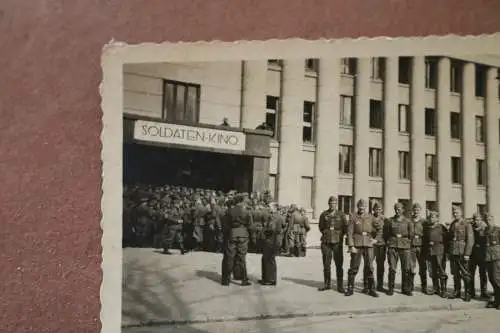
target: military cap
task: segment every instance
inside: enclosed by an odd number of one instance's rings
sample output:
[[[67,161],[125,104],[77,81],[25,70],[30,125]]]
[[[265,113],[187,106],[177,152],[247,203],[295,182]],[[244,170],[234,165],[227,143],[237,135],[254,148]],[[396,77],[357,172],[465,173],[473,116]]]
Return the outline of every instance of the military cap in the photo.
[[[358,208],[361,207],[366,207],[367,205],[365,200],[363,199],[359,199],[361,200],[358,200],[357,206]]]
[[[381,207],[380,206],[378,202],[374,202],[373,207],[373,209],[377,209]]]
[[[420,204],[418,203],[414,203],[412,207],[414,209],[418,208],[421,209],[422,208]]]
[[[403,209],[404,208],[403,205],[404,204],[402,204],[398,202],[394,204],[394,209],[400,208]]]
[[[328,202],[332,202],[337,201],[337,197],[335,196],[330,196],[328,200]]]

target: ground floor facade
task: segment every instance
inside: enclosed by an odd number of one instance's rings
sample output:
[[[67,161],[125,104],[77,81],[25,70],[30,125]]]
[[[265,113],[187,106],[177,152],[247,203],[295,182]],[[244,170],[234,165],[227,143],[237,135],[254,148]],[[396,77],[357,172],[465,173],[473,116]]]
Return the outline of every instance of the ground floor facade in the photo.
[[[169,158],[185,161],[191,159],[193,164],[206,166],[206,173],[198,173],[204,182],[195,183],[205,186],[214,178],[210,186],[235,187],[250,190],[268,188],[280,204],[296,203],[310,212],[315,219],[326,206],[329,195],[338,195],[340,210],[351,211],[359,198],[383,204],[386,215],[392,214],[394,202],[419,202],[424,208],[439,210],[443,220],[451,219],[451,204],[460,204],[468,217],[478,210],[488,210],[495,216],[500,216],[500,116],[498,73],[500,62],[491,56],[465,59],[442,57],[404,57],[399,58],[262,60],[256,61],[204,63],[174,63],[127,65],[124,69],[124,117],[144,119],[153,124],[182,124],[197,128],[211,127],[212,135],[221,135],[219,141],[203,147],[186,137],[170,146]],[[238,134],[246,146],[231,145],[229,133],[241,133],[252,130],[251,136]],[[217,158],[218,162],[204,163],[211,160],[209,153],[248,156],[239,158]],[[187,159],[172,150],[206,150]],[[239,183],[226,174],[252,174]],[[140,145],[147,145],[148,138],[142,138]],[[187,181],[196,181],[186,176]]]

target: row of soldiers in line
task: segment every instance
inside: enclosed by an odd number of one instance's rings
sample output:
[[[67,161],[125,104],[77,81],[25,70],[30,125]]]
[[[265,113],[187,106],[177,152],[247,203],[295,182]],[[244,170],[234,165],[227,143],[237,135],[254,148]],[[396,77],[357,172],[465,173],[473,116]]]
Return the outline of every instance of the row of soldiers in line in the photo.
[[[223,243],[223,233],[221,221],[234,198],[238,193],[232,191],[226,194],[219,191],[214,191],[173,186],[136,186],[124,190],[124,246],[144,246],[164,249],[165,253],[170,253],[170,249],[176,246],[184,253],[190,250],[201,250],[215,252],[221,252]],[[279,254],[290,256],[306,256],[306,235],[310,228],[308,219],[304,210],[293,204],[288,207],[278,206],[277,211],[287,221]],[[263,210],[272,199],[267,191],[263,193],[242,194],[247,208],[251,211],[252,221],[252,229],[250,233],[249,252],[262,253],[264,244],[263,222],[262,214]]]
[[[347,215],[337,210],[337,197],[329,197],[329,209],[320,214],[319,227],[322,234],[322,248],[325,286],[319,290],[327,290],[331,288],[331,260],[335,262],[337,277],[337,290],[347,296],[352,295],[354,283],[362,258],[364,263],[363,272],[364,292],[378,298],[378,292],[385,291],[384,286],[385,262],[389,262],[387,295],[394,294],[396,272],[399,260],[402,274],[401,289],[402,293],[411,296],[414,289],[414,279],[418,269],[422,292],[428,294],[451,298],[461,298],[469,302],[475,295],[475,273],[479,267],[481,298],[489,299],[487,292],[487,276],[494,288],[494,300],[488,303],[488,307],[500,308],[500,229],[493,225],[491,215],[487,214],[483,216],[476,214],[470,219],[463,218],[461,207],[453,206],[453,221],[446,223],[439,220],[439,214],[433,210],[425,219],[421,214],[422,209],[419,203],[413,204],[411,217],[405,217],[402,204],[398,203],[394,205],[394,215],[389,218],[385,217],[380,206],[375,203],[371,214],[366,211],[366,201],[360,200],[357,204],[357,212]],[[347,290],[343,286],[343,238],[352,256],[347,274]],[[450,264],[451,273],[453,277],[453,292],[448,295],[446,267],[447,259]],[[431,276],[432,290],[427,287],[427,273]],[[376,261],[376,280],[374,274],[374,261]]]
[[[451,298],[462,298],[469,302],[475,295],[474,281],[476,268],[480,271],[481,295],[485,299],[491,297],[486,292],[488,276],[494,291],[494,298],[488,302],[487,307],[500,309],[500,227],[493,224],[492,216],[475,214],[471,220],[464,218],[460,207],[453,206],[453,220],[449,223],[442,223],[437,212],[431,212],[426,219],[421,216],[421,207],[418,203],[413,205],[411,217],[405,217],[402,204],[398,203],[394,205],[394,215],[389,218],[384,217],[380,206],[375,203],[373,214],[368,213],[366,202],[361,199],[357,204],[357,211],[352,214],[345,214],[337,210],[337,197],[329,197],[329,208],[321,213],[319,221],[319,228],[322,234],[321,247],[323,260],[324,284],[320,291],[331,290],[331,260],[335,261],[337,277],[337,290],[347,296],[353,295],[354,282],[362,260],[364,261],[363,278],[365,287],[362,291],[374,297],[379,297],[377,291],[383,291],[386,259],[389,265],[387,295],[394,295],[395,279],[398,262],[401,261],[402,285],[402,293],[412,297],[414,289],[414,280],[417,270],[421,279],[422,291],[427,294]],[[242,198],[236,198],[234,206],[230,207],[223,224],[227,237],[222,264],[222,285],[229,285],[235,262],[240,262],[241,266],[240,278],[243,286],[249,285],[246,269],[246,252],[251,224],[251,218]],[[266,240],[262,258],[262,279],[258,282],[264,285],[276,285],[276,263],[275,258],[286,223],[280,215],[276,213],[276,204],[270,204],[266,209],[264,221]],[[347,277],[347,290],[343,287],[344,277],[344,240],[351,257]],[[446,263],[448,259],[450,265],[454,289],[451,294],[447,294],[447,284]],[[427,276],[429,272],[433,286],[432,290],[427,289]],[[377,278],[375,283],[373,263],[376,259],[377,265]],[[462,281],[465,288],[462,294]]]

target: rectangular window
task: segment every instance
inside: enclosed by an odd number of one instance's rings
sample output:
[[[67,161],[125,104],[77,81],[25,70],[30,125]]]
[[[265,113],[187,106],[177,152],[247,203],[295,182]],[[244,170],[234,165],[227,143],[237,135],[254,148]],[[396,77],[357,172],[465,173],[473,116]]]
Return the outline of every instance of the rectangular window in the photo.
[[[273,138],[277,139],[277,130],[279,103],[279,97],[273,96],[268,95],[267,97],[266,95],[266,117],[265,121],[267,126],[272,130],[273,134]]]
[[[301,190],[302,196],[302,201],[301,206],[306,209],[310,209],[312,206],[312,200],[313,194],[312,196],[313,186],[313,178],[311,177],[303,177],[301,178],[302,186],[302,192]]]
[[[341,65],[341,74],[348,75],[355,75],[356,73],[356,58],[343,58],[342,57],[340,67]]]
[[[277,200],[277,193],[276,178],[277,178],[275,174],[270,174],[269,177],[269,186],[268,188],[270,193],[275,201]]]
[[[369,148],[369,176],[372,177],[382,177],[383,169],[383,160],[382,149],[376,148]]]
[[[398,152],[399,156],[399,179],[408,180],[410,179],[410,157],[409,152],[405,151],[400,151]]]
[[[314,59],[310,58],[305,60],[305,68],[306,72],[313,73],[318,73],[319,67],[319,63],[318,59]]]
[[[354,108],[353,97],[351,96],[341,96],[340,101],[341,102],[340,109],[341,107],[340,113],[341,111],[340,118],[340,124],[344,126],[354,126]]]
[[[164,80],[163,91],[163,107],[164,111],[163,118],[170,122],[176,122],[199,123],[199,111],[200,89],[200,85],[188,83]]]
[[[411,72],[411,57],[399,57],[399,83],[406,84],[410,84]]]
[[[429,89],[436,89],[437,83],[437,62],[433,59],[427,58],[425,61],[425,71],[426,69],[425,76],[425,87]]]
[[[461,93],[462,87],[462,65],[460,62],[456,61],[452,61],[451,63],[450,74],[450,91],[456,93]]]
[[[425,155],[426,169],[426,181],[429,182],[436,182],[437,180],[437,162],[436,155],[431,154],[427,154]]]
[[[268,59],[268,66],[277,67],[282,67],[283,63],[283,60],[279,59]]]
[[[377,100],[370,100],[370,111],[369,109],[370,115],[369,124],[370,128],[375,129],[383,129],[383,119],[384,121],[382,102]]]
[[[384,77],[385,59],[381,57],[377,57],[375,58],[371,58],[371,79],[374,80],[383,80]]]
[[[451,112],[450,115],[450,135],[452,139],[461,139],[461,114],[458,112]]]
[[[425,135],[430,136],[435,136],[436,134],[436,114],[435,109],[429,108],[425,108]]]
[[[486,165],[485,160],[481,159],[476,159],[476,165],[477,185],[480,186],[485,186],[486,184],[486,174],[487,170],[486,169]]]
[[[475,67],[475,96],[478,97],[485,97],[486,83],[486,68],[485,66],[476,64]]]
[[[475,116],[475,134],[476,142],[479,143],[484,143],[485,141],[485,135],[484,120],[483,116]]]
[[[315,110],[315,103],[313,102],[308,101],[304,101],[303,108],[303,143],[313,143],[314,141],[314,130]]]
[[[372,213],[373,213],[373,211],[375,203],[378,204],[383,210],[383,199],[378,197],[370,197],[369,200],[369,212]]]
[[[453,184],[461,184],[462,182],[461,160],[461,158],[459,157],[451,157],[451,179]]]
[[[405,104],[399,104],[399,111],[398,115],[399,131],[401,133],[409,133],[410,131],[410,117],[409,106]]]
[[[484,215],[486,212],[487,208],[485,204],[477,204],[477,212],[482,215]]]
[[[342,174],[351,174],[353,173],[354,165],[354,153],[353,146],[345,145],[340,145],[339,148],[339,172]]]
[[[338,210],[346,214],[350,214],[352,211],[353,204],[352,203],[353,201],[352,196],[348,196],[340,195],[338,197]]]

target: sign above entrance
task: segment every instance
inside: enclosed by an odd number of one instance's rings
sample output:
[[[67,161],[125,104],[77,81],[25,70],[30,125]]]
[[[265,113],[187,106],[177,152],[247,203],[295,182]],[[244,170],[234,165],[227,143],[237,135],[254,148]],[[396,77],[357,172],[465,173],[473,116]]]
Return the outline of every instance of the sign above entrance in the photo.
[[[136,120],[134,126],[134,139],[142,141],[193,146],[206,148],[230,150],[237,151],[245,151],[245,134],[241,132],[237,132],[206,128],[163,123],[152,122],[140,120]]]

